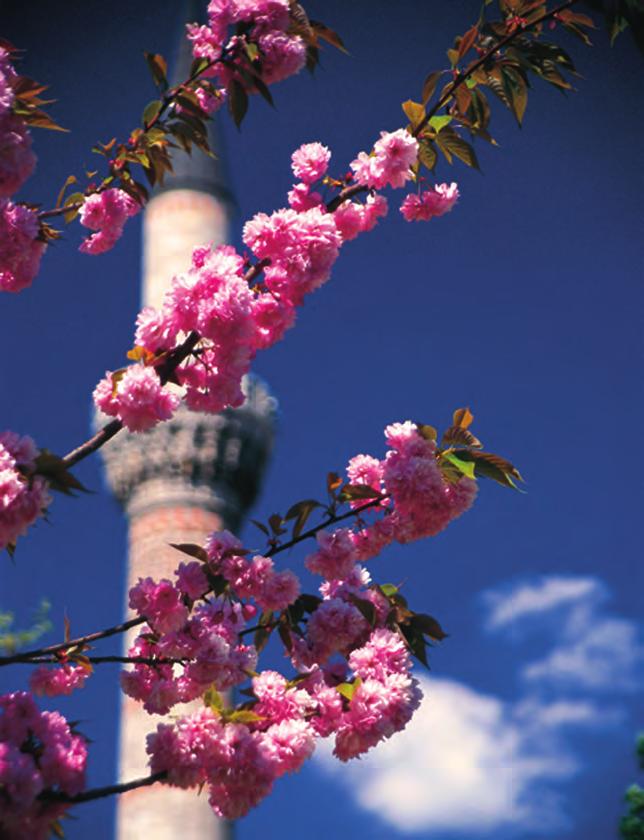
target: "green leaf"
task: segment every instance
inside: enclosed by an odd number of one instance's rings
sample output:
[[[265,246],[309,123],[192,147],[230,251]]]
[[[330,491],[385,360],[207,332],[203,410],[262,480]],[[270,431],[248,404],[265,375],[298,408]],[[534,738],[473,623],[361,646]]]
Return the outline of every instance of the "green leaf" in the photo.
[[[228,104],[229,110],[238,129],[239,129],[248,109],[248,96],[246,91],[242,84],[233,78],[228,87]]]
[[[459,449],[454,451],[458,458],[464,461],[474,461],[475,475],[489,478],[505,486],[518,489],[515,480],[523,481],[522,476],[514,465],[506,459],[492,453],[463,449]]]
[[[437,133],[441,131],[441,129],[448,125],[452,122],[453,117],[449,115],[435,115],[429,119],[429,124]]]
[[[353,682],[345,682],[336,686],[336,690],[344,697],[351,702],[356,691],[362,683],[361,677],[356,677]]]
[[[341,501],[348,501],[378,499],[382,497],[381,493],[368,485],[362,484],[346,484],[342,489],[340,495]]]
[[[451,452],[446,452],[442,454],[442,458],[448,461],[452,464],[464,475],[471,479],[475,479],[475,465],[471,462],[463,461]]]
[[[403,111],[409,120],[413,130],[424,120],[426,114],[424,105],[416,102],[410,99],[401,104]]]
[[[147,63],[154,82],[157,86],[163,90],[166,90],[168,86],[167,77],[167,63],[162,55],[153,53],[144,52]]]
[[[162,102],[157,99],[148,103],[143,111],[142,118],[142,123],[146,128],[155,120],[162,108]]]
[[[169,545],[179,551],[204,563],[207,563],[208,559],[208,555],[203,547],[196,544],[184,543],[178,544],[170,543]]]
[[[248,724],[264,721],[265,717],[254,712],[248,709],[239,709],[231,712],[226,715],[226,720],[231,723]]]
[[[382,594],[389,598],[390,597],[398,593],[399,589],[396,585],[389,583],[385,584],[382,584],[378,587]]]
[[[324,24],[318,21],[310,20],[310,24],[316,36],[324,40],[341,51],[348,55],[349,54],[340,36],[333,30]]]
[[[40,451],[35,461],[34,472],[46,478],[52,490],[57,491],[72,496],[74,490],[88,493],[89,492],[84,486],[69,470],[63,459],[46,449]]]
[[[441,641],[447,637],[439,622],[431,616],[426,614],[416,613],[410,620],[410,624],[430,638],[436,641]]]
[[[473,147],[452,129],[449,127],[444,127],[437,135],[435,139],[439,147],[450,164],[452,161],[452,156],[455,156],[467,165],[478,170],[480,167]]]
[[[470,431],[459,426],[450,426],[443,435],[441,443],[444,446],[448,446],[461,445],[476,448],[481,448],[482,444]]]
[[[213,684],[204,692],[203,699],[204,705],[210,708],[215,714],[220,715],[223,711],[225,706],[223,697]]]
[[[433,172],[434,168],[435,168],[438,157],[437,153],[431,141],[425,138],[421,138],[419,142],[419,160],[427,169]]]
[[[433,71],[427,75],[422,88],[422,101],[425,106],[433,95],[439,80],[444,71]]]
[[[313,510],[323,506],[315,500],[308,499],[299,502],[295,504],[288,510],[284,519],[287,521],[292,519],[296,520],[293,527],[292,538],[296,539],[300,536],[309,517]]]

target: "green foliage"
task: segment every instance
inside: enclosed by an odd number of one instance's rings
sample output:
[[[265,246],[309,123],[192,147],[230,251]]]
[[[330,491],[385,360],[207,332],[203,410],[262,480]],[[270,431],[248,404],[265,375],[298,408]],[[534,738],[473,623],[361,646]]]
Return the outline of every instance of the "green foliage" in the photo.
[[[33,624],[29,628],[21,630],[11,630],[14,619],[13,614],[8,612],[0,612],[0,649],[7,655],[11,655],[22,648],[30,645],[52,629],[52,624],[48,617],[50,603],[43,598],[34,615]]]
[[[644,840],[644,789],[636,784],[632,784],[626,792],[625,797],[628,807],[628,813],[621,819],[619,828],[621,837],[625,840]],[[644,732],[637,737],[636,750],[639,760],[640,768],[644,770]]]

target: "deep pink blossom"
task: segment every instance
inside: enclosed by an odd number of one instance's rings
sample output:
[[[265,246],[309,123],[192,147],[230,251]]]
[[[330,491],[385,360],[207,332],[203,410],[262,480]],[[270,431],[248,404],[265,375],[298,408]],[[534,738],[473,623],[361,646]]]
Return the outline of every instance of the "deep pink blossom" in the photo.
[[[96,387],[93,395],[96,406],[108,416],[118,417],[129,430],[137,432],[149,429],[160,421],[170,419],[180,402],[180,398],[166,386],[162,386],[159,377],[153,368],[136,365],[127,368],[114,386],[114,374],[108,371],[105,377]]]
[[[329,579],[344,579],[351,571],[355,563],[356,557],[349,529],[343,528],[331,532],[321,531],[317,534],[318,550],[306,558],[305,565],[310,571],[321,575]]]
[[[456,183],[437,185],[431,190],[426,190],[419,194],[410,194],[406,196],[399,210],[407,221],[424,221],[443,215],[452,209],[459,197],[459,191]]]
[[[292,155],[292,169],[296,178],[308,185],[312,184],[323,177],[327,171],[331,153],[327,147],[318,142],[313,142],[301,145]]]
[[[31,285],[39,269],[40,261],[46,246],[44,242],[39,240],[39,226],[36,212],[22,205],[17,205],[6,199],[0,198],[0,291],[17,292]]]
[[[57,667],[49,668],[43,665],[33,671],[30,677],[30,689],[34,694],[50,696],[69,695],[74,690],[83,686],[90,672],[87,668],[80,665],[72,665],[67,663]]]
[[[19,436],[12,432],[8,431],[0,434],[0,548],[11,547],[44,512],[51,501],[47,483],[43,477],[32,474],[35,467],[36,448],[31,438]]]
[[[353,171],[357,182],[365,186],[378,189],[388,186],[397,187],[402,187],[412,176],[410,168],[416,160],[418,152],[418,141],[403,128],[391,133],[382,132],[379,140],[375,143],[372,156],[362,151],[350,165]]]
[[[135,200],[123,190],[118,188],[111,188],[98,193],[93,193],[86,197],[80,211],[79,217],[81,224],[95,232],[82,242],[79,250],[87,254],[99,254],[111,249],[122,234],[124,226],[128,218],[137,214],[141,208]]]
[[[32,142],[30,133],[26,124],[19,116],[8,113],[0,117],[0,198],[7,198],[12,196],[32,173],[36,163],[36,157],[31,148]]]

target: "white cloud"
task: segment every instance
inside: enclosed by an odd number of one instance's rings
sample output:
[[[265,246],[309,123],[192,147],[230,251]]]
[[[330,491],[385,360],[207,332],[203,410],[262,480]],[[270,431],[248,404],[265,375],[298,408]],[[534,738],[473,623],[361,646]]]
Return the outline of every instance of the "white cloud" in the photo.
[[[586,576],[557,576],[553,575],[485,592],[483,599],[489,610],[486,624],[489,631],[527,629],[538,630],[540,636],[548,640],[548,651],[540,658],[525,665],[520,674],[536,688],[567,687],[580,691],[615,691],[634,690],[640,685],[644,676],[644,646],[639,628],[635,622],[610,614],[604,605],[610,593],[598,578]]]
[[[446,833],[495,832],[504,828],[519,828],[539,834],[562,827],[565,823],[563,808],[547,785],[572,777],[579,768],[576,760],[552,733],[562,725],[595,725],[600,712],[590,705],[549,706],[536,702],[519,706],[478,692],[456,681],[422,678],[421,682],[425,699],[407,729],[359,760],[343,766],[331,756],[331,745],[319,753],[324,767],[341,772],[358,804],[400,831],[419,831],[444,837]],[[551,734],[544,737],[544,726],[534,726],[540,714]]]
[[[517,585],[509,588],[505,587],[485,592],[483,597],[489,610],[487,625],[489,629],[498,629],[529,617],[535,617],[562,607],[583,601],[599,601],[605,597],[606,591],[604,586],[597,578],[577,576],[550,576],[539,578],[536,582]]]
[[[610,593],[602,582],[595,577],[549,576],[483,593],[489,609],[488,630],[510,630],[514,637],[523,626],[534,629],[546,647],[541,656],[517,668],[518,691],[511,701],[485,694],[454,680],[421,678],[425,699],[407,729],[360,759],[343,765],[331,756],[332,743],[318,751],[318,763],[329,770],[341,773],[357,803],[399,832],[423,832],[424,836],[439,838],[481,836],[535,837],[560,831],[567,823],[565,802],[557,790],[586,766],[577,756],[579,742],[568,735],[582,727],[596,731],[622,723],[625,709],[615,703],[594,702],[599,692],[631,690],[644,682],[644,648],[637,623],[608,613],[605,603]]]
[[[578,690],[611,691],[637,690],[641,684],[644,668],[644,652],[638,627],[631,621],[617,617],[599,615],[593,610],[575,610],[570,615],[562,631],[562,640],[543,658],[526,665],[522,672],[525,679],[533,683],[565,685]]]

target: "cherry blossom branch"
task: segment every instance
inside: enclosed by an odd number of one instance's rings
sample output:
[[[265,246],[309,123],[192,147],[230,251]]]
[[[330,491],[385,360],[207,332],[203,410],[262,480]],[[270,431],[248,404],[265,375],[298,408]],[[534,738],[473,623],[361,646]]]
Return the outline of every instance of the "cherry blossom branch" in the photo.
[[[185,664],[194,660],[189,658],[181,659],[177,658],[132,656],[107,655],[101,656],[88,656],[83,654],[83,660],[95,664],[115,663],[132,664],[143,664],[153,666],[167,664]],[[58,665],[63,664],[74,664],[76,661],[73,656],[67,660],[54,656],[31,658],[28,654],[24,654],[14,660],[12,664],[54,664]]]
[[[382,500],[388,498],[388,495],[380,494],[377,498],[372,499],[360,507],[354,508],[339,516],[332,515],[326,520],[302,533],[285,543],[282,543],[266,552],[265,556],[271,557],[280,552],[290,548],[302,541],[309,538],[314,537],[317,533],[330,525],[343,521],[353,516],[359,516],[361,512],[380,504]]]
[[[170,89],[161,100],[161,106],[158,112],[149,122],[144,124],[141,137],[146,135],[151,129],[157,125],[168,109],[176,100],[185,86],[198,79],[205,71],[209,69],[217,63],[223,62],[223,57],[211,60],[204,66],[199,68],[194,72],[184,81]],[[42,211],[37,214],[38,218],[42,220],[59,216],[78,209],[82,207],[83,202],[76,202],[48,210]],[[111,185],[104,183],[91,192],[96,193],[102,192]],[[110,174],[114,174],[110,166]]]
[[[92,642],[124,632],[145,622],[145,619],[141,617],[136,617],[120,624],[83,636],[45,647],[8,656],[0,657],[0,666],[7,665],[19,662],[28,657],[31,658],[45,656],[63,651],[67,651],[77,647],[82,647]]]
[[[85,647],[93,642],[124,632],[145,623],[145,617],[139,616],[115,626],[56,644],[11,655],[0,657],[0,667],[13,664],[61,662],[55,654]],[[364,511],[380,504],[387,496],[382,495],[340,515],[331,515],[324,521],[286,542],[269,549],[265,555],[271,557],[296,545],[316,535],[320,530],[353,517],[358,517]],[[143,664],[153,664],[147,658],[141,657],[102,656],[104,657],[87,657],[92,663],[115,662],[139,662]],[[153,659],[154,664],[162,664],[167,660]],[[168,664],[181,661],[167,659]]]
[[[526,31],[530,30],[561,13],[580,0],[566,0],[566,1],[533,21],[523,26],[519,26],[488,50],[465,69],[457,73],[453,81],[444,93],[414,129],[412,135],[416,138],[431,119],[449,100],[455,92],[475,71],[481,67],[494,55]]]
[[[38,797],[41,801],[52,802],[60,802],[72,804],[78,804],[95,800],[101,798],[116,794],[121,794],[139,788],[152,785],[159,781],[163,780],[167,775],[167,771],[161,771],[146,777],[127,782],[88,790],[72,796],[58,792],[44,792]]]

